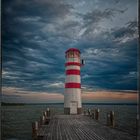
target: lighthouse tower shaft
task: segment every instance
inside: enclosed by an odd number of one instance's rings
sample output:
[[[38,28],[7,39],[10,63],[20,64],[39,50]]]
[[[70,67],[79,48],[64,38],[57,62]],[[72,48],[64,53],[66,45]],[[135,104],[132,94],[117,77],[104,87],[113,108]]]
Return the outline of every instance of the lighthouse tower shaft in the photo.
[[[81,97],[81,84],[80,69],[81,65],[80,56],[80,51],[78,49],[72,48],[66,51],[66,53],[65,58],[66,56],[66,64],[65,62],[66,72],[65,86],[64,103],[64,113],[67,114],[81,114],[82,110]]]

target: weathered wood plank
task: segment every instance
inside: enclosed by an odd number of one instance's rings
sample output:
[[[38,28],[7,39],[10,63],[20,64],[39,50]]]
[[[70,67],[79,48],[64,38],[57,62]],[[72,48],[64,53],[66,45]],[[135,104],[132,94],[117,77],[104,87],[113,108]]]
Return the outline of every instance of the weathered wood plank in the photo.
[[[49,124],[48,125],[44,125],[39,129],[38,134],[39,140],[41,139],[42,140],[113,140],[132,140],[136,137],[132,137],[132,136],[129,138],[130,135],[128,135],[124,133],[100,124],[99,123],[99,122],[94,120],[91,118],[87,116],[79,115],[55,115],[51,120]],[[119,137],[118,135],[119,133]]]

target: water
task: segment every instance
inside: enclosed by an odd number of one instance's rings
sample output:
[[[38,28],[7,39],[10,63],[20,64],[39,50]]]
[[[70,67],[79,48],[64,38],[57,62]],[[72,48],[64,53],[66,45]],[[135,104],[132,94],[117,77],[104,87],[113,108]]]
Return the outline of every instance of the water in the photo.
[[[58,113],[63,113],[63,105],[59,104],[55,105],[52,104],[48,105],[34,105],[14,106],[3,106],[2,109],[2,140],[31,140],[32,138],[32,122],[39,120],[40,117],[43,112],[44,111],[45,111],[47,107],[51,108],[57,112]],[[98,121],[104,125],[106,124],[106,113],[112,110],[115,112],[115,115],[116,129],[121,129],[119,130],[124,131],[134,135],[136,134],[136,113],[137,115],[136,105],[84,105],[83,108],[99,108],[100,110],[100,121]]]

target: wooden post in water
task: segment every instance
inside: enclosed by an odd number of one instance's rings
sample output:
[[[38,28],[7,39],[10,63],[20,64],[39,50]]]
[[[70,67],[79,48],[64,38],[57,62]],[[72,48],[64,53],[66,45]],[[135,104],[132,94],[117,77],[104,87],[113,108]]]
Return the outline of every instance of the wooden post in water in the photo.
[[[95,109],[95,119],[98,120],[99,120],[99,114],[100,110],[99,109]]]
[[[40,117],[40,125],[44,125],[45,123],[45,116],[44,115]]]
[[[39,126],[38,121],[34,121],[36,122],[32,123],[32,136],[33,140],[37,140],[37,132],[39,128]]]
[[[115,120],[114,111],[110,111],[110,113],[107,113],[107,126],[110,126],[114,128],[115,126]]]
[[[47,115],[47,112],[45,111],[44,110],[43,114],[46,118]]]
[[[110,119],[111,127],[113,127],[114,129],[115,125],[115,122],[114,111],[111,111],[110,114]]]
[[[50,117],[50,109],[48,107],[46,113],[47,113],[47,117]]]
[[[89,117],[91,113],[91,109],[89,107],[88,111],[88,115]]]
[[[50,120],[51,112],[50,114],[50,110],[51,109],[47,108],[46,115],[46,124],[49,124]]]
[[[45,111],[44,110],[43,114],[45,118],[45,125],[47,122],[47,112]]]
[[[94,108],[91,113],[91,116],[93,120],[95,116],[94,110]]]
[[[110,113],[107,113],[107,126],[110,126]]]

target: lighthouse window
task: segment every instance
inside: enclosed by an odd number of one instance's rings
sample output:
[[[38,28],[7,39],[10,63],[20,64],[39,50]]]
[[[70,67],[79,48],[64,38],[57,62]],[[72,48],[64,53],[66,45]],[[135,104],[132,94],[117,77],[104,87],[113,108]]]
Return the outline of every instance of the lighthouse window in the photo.
[[[77,57],[77,52],[74,52],[74,57]]]
[[[74,52],[72,50],[70,53],[69,51],[69,56],[72,57],[74,56]]]

